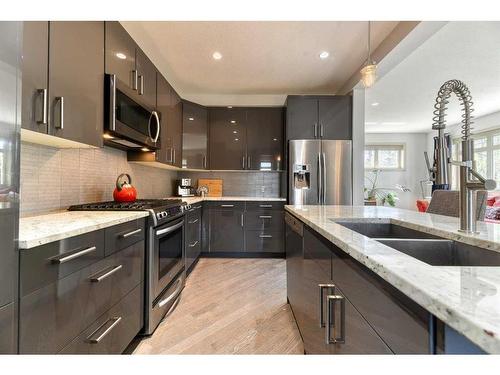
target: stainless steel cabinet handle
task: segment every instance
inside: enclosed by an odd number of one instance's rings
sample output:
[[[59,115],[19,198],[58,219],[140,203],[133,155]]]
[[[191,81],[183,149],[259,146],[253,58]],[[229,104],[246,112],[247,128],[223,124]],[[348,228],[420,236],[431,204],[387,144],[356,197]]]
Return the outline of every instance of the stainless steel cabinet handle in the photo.
[[[55,99],[58,103],[59,101],[59,124],[55,126],[58,129],[64,129],[64,97],[60,96],[62,97],[56,97]]]
[[[127,238],[136,234],[141,233],[142,229],[140,228],[138,229],[137,229],[133,231],[120,235],[121,238]]]
[[[82,250],[69,255],[56,258],[52,258],[51,261],[52,263],[61,264],[80,257],[97,250],[96,246],[92,246]]]
[[[335,288],[337,287],[333,284],[318,284],[319,290],[319,321],[320,327],[324,327],[325,326],[323,313],[324,311],[324,290],[329,290],[332,292],[330,293],[335,293]]]
[[[262,208],[271,208],[274,207],[270,204],[260,204],[259,207]]]
[[[198,243],[198,241],[195,241],[194,243],[187,245],[190,247],[195,247]]]
[[[314,123],[313,127],[314,131],[314,138],[317,138],[317,123]]]
[[[37,124],[42,125],[46,125],[48,120],[47,119],[47,90],[46,88],[44,89],[37,89],[36,91],[38,95],[41,95],[42,99],[41,118],[36,120]]]
[[[93,282],[99,282],[107,278],[113,274],[121,269],[122,269],[123,265],[119,265],[112,268],[112,269],[98,276],[94,275],[90,277],[90,281]]]
[[[272,238],[272,235],[259,235],[260,238]]]
[[[174,152],[173,148],[169,148],[170,153],[170,157],[168,161],[169,163],[173,163],[173,150]]]
[[[122,319],[122,317],[113,317],[106,322],[90,335],[87,340],[92,344],[96,344],[98,343],[113,330],[113,329]],[[95,335],[104,327],[110,323],[111,323],[97,338],[93,338],[94,334]]]
[[[221,204],[221,207],[227,208],[231,208],[235,206],[232,204]]]
[[[322,153],[322,186],[321,184],[322,190],[322,204],[326,204],[326,191],[327,181],[326,162],[326,158],[325,153]]]
[[[199,220],[200,219],[196,219],[188,222],[190,224],[194,224],[198,222]]]
[[[318,153],[318,171],[317,175],[318,193],[318,204],[322,204],[322,194],[323,190],[322,185],[323,179],[322,174],[322,170],[321,153]]]
[[[244,227],[244,215],[245,214],[241,213],[241,227]]]
[[[345,300],[344,296],[340,295],[327,295],[327,311],[326,334],[326,344],[345,343]],[[337,336],[337,329],[335,315],[335,308],[336,302],[340,302],[340,310],[341,308],[340,317],[340,336]],[[332,330],[333,332],[333,338],[332,335]]]
[[[203,168],[206,169],[206,155],[204,155],[202,161]]]
[[[144,77],[143,75],[139,75],[138,77],[139,81],[139,87],[138,91],[139,95],[143,95],[144,93]]]
[[[176,281],[177,285],[176,288],[173,293],[166,298],[158,302],[158,307],[161,307],[165,305],[177,297],[181,291],[183,286],[183,282],[184,278],[182,277]]]
[[[132,73],[132,88],[133,90],[137,90],[138,88],[138,72],[137,70],[133,70]]]
[[[245,163],[246,159],[244,155],[242,158],[242,169],[245,169]]]
[[[169,233],[176,230],[184,225],[184,221],[182,221],[170,227],[156,231],[156,234],[157,236]]]
[[[251,158],[249,155],[247,158],[247,169],[251,169]]]
[[[272,216],[270,215],[260,215],[259,218],[262,219],[272,219]]]
[[[322,123],[321,125],[320,123],[320,136],[322,139],[323,135],[323,128],[324,128]]]

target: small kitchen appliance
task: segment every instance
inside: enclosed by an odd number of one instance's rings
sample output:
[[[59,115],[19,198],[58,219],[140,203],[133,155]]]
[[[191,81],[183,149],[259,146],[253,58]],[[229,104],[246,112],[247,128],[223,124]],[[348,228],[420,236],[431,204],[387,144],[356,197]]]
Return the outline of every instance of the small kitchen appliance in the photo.
[[[191,197],[195,195],[195,191],[196,191],[194,187],[192,187],[190,178],[184,178],[177,181],[178,188],[177,189],[178,192],[177,195],[183,197]]]

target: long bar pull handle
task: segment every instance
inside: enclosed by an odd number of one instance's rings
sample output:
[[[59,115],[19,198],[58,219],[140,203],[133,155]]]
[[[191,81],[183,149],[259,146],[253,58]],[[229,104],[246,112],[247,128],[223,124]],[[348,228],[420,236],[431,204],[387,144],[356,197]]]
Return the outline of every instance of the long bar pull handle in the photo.
[[[36,120],[37,124],[42,125],[46,125],[48,120],[47,113],[47,89],[45,88],[43,89],[38,89],[36,90],[37,94],[41,96],[42,100],[41,117],[41,118]]]
[[[139,75],[138,77],[139,81],[138,91],[139,95],[143,95],[144,93],[144,77],[143,75]]]
[[[262,208],[271,208],[273,207],[272,204],[260,204],[259,207]]]
[[[198,243],[197,239],[194,243],[187,245],[190,247],[195,247]]]
[[[96,344],[100,342],[104,337],[108,335],[122,319],[122,317],[113,317],[106,322],[102,325],[88,337],[88,342],[92,344]],[[93,336],[109,323],[111,323],[97,338],[93,338]]]
[[[69,261],[83,256],[89,253],[93,252],[97,250],[96,246],[91,246],[80,251],[73,253],[69,255],[55,258],[52,258],[51,261],[52,263],[61,264],[65,263]]]
[[[132,88],[133,90],[137,90],[138,88],[138,72],[137,70],[133,70],[132,73]]]
[[[200,220],[198,219],[194,219],[196,220],[188,221],[188,224],[194,224],[198,222]]]
[[[235,206],[232,204],[221,204],[221,207],[226,208],[231,208]]]
[[[326,204],[326,193],[327,179],[326,162],[326,158],[325,153],[322,153],[322,175],[323,179],[322,184],[322,204]]]
[[[173,162],[175,165],[176,155],[176,150],[177,149],[173,148]]]
[[[260,215],[259,218],[262,219],[272,219],[272,216],[270,215]]]
[[[241,213],[241,227],[244,227],[244,215],[245,214]]]
[[[180,228],[184,225],[184,221],[182,221],[170,227],[156,231],[156,235],[158,236],[166,234],[174,231]]]
[[[324,290],[329,290],[332,292],[330,293],[335,293],[335,288],[337,287],[333,284],[318,284],[319,290],[319,321],[320,327],[324,327],[325,325],[323,313],[324,311],[324,299],[325,301],[324,294]]]
[[[119,237],[123,238],[127,238],[136,234],[140,233],[143,230],[140,228],[138,229],[137,229],[133,231],[123,234]]]
[[[323,181],[322,172],[321,153],[318,153],[318,163],[317,161],[318,167],[317,177],[318,191],[318,204],[322,205],[322,191],[323,193],[322,182]]]
[[[242,158],[242,169],[245,169],[245,163],[246,159],[244,155]]]
[[[249,156],[247,156],[247,169],[251,169],[251,157]]]
[[[318,127],[317,123],[314,123],[313,127],[314,133],[314,138],[317,138],[318,133],[317,130],[318,130],[317,127]]]
[[[259,235],[260,238],[271,238],[274,236],[270,235]]]
[[[327,295],[327,311],[326,334],[326,344],[345,343],[345,300],[344,296],[340,295]],[[337,332],[335,314],[335,308],[336,302],[340,302],[340,336],[337,336]],[[333,332],[333,338],[332,335],[332,330]]]
[[[320,126],[320,137],[323,138],[323,131],[324,127],[323,124],[318,125]]]
[[[112,269],[105,273],[98,276],[95,275],[90,277],[90,281],[93,282],[100,282],[118,271],[124,267],[121,265],[119,265],[112,268]]]
[[[58,97],[54,98],[59,102],[59,124],[55,126],[57,128],[63,130],[64,128],[64,97],[60,96],[62,97]]]

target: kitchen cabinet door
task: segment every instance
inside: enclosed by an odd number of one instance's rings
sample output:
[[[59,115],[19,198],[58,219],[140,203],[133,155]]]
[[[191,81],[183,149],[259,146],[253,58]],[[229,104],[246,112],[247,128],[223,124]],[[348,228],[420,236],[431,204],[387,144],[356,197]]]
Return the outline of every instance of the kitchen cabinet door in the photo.
[[[321,138],[325,139],[348,140],[352,139],[352,96],[331,96],[318,99],[319,116],[320,134]]]
[[[171,88],[172,92],[171,94],[172,106],[171,118],[167,126],[170,132],[172,137],[173,157],[173,165],[179,168],[183,167],[182,166],[182,147],[183,137],[182,139],[183,126],[182,121],[183,123],[183,106],[181,98],[173,88]]]
[[[119,22],[115,21],[105,21],[105,72],[109,74],[115,74],[118,79],[127,85],[132,89],[136,89],[137,82],[134,81],[136,77],[134,73],[136,66],[136,46],[135,42]]]
[[[209,111],[209,161],[210,169],[215,170],[241,170],[246,169],[247,160],[246,155],[246,110],[242,108],[211,108]]]
[[[186,237],[185,249],[186,267],[186,271],[190,271],[191,266],[193,265],[200,255],[201,251],[202,231],[202,208],[201,203],[192,207],[188,212],[186,218]]]
[[[317,97],[297,96],[292,96],[287,98],[286,111],[286,140],[299,139],[314,139],[319,137],[318,128],[318,102]]]
[[[171,99],[172,90],[169,84],[161,74],[157,72],[157,111],[159,112],[160,122],[160,149],[156,150],[155,155],[156,161],[167,164],[173,164],[173,141],[170,128],[169,119],[172,117],[170,112],[172,111],[171,104],[172,100]]]
[[[50,88],[49,103],[51,118],[51,133],[56,136],[67,139],[98,147],[102,146],[103,123],[104,57],[104,22],[68,22],[58,21],[50,23],[49,64],[49,84]]]
[[[157,93],[156,89],[157,81],[156,83],[157,78],[156,75],[157,71],[154,65],[145,54],[138,46],[136,49],[136,58],[137,80],[138,80],[137,87],[138,92],[145,104],[150,106],[151,108],[155,108],[157,105],[157,99],[156,97]]]
[[[47,103],[48,87],[48,66],[49,34],[49,22],[23,22],[23,45],[22,68],[22,128],[43,133],[48,133],[48,107]]]
[[[276,108],[247,108],[247,121],[246,125],[247,133],[247,169],[256,170],[279,170],[283,169],[283,146],[284,142],[283,137],[283,107]]]
[[[13,302],[5,306],[0,306],[0,354],[17,354],[17,334],[16,313],[15,309],[14,302]]]
[[[244,252],[244,219],[243,217],[244,211],[235,209],[210,209],[210,252]]]
[[[206,169],[207,167],[208,113],[206,108],[197,104],[187,101],[183,101],[183,125],[182,148],[182,167],[185,168]]]

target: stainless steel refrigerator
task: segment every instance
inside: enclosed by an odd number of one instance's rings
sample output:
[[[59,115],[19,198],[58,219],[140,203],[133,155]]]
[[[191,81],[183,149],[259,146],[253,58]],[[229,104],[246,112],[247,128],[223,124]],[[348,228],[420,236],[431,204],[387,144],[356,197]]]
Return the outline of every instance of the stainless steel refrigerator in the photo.
[[[352,142],[348,140],[290,140],[289,144],[288,165],[288,188],[289,204],[302,205],[352,205]]]
[[[17,353],[17,323],[18,251],[17,247],[19,212],[19,143],[20,121],[20,102],[21,78],[20,69],[22,26],[22,22],[0,22],[0,163],[0,302],[0,353]]]

